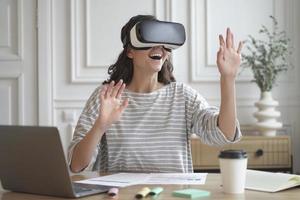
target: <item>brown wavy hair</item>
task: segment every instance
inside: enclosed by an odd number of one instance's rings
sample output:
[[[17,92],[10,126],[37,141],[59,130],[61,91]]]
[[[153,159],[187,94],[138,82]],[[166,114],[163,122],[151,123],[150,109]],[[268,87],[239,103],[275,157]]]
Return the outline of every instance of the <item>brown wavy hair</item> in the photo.
[[[133,65],[132,59],[127,56],[128,48],[132,48],[129,41],[129,33],[131,29],[136,23],[147,20],[156,20],[155,16],[149,15],[138,15],[133,17],[122,27],[121,34],[121,40],[123,44],[123,49],[121,53],[119,55],[117,60],[115,64],[110,65],[108,69],[109,79],[106,80],[102,83],[105,84],[109,83],[112,81],[118,82],[121,78],[126,85],[127,85],[131,82],[133,75],[134,70]],[[169,59],[167,59],[164,63],[162,67],[161,71],[158,72],[158,82],[162,83],[165,85],[176,81],[174,76],[173,73],[173,66]]]

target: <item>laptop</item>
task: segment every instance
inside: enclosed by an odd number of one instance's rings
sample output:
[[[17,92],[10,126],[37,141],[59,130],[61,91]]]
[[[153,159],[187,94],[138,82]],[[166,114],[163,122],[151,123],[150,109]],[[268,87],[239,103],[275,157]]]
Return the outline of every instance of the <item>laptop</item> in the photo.
[[[71,181],[67,163],[65,158],[61,141],[58,129],[54,127],[14,126],[0,126],[0,178],[3,189],[19,192],[44,195],[75,198],[95,194],[107,192],[110,189],[106,186],[72,183]]]

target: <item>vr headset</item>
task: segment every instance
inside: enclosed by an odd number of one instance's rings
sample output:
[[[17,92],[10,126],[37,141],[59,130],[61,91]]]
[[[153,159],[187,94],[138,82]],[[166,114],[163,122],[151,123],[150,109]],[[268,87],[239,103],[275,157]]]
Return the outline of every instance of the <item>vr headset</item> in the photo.
[[[135,49],[143,50],[148,49],[155,46],[163,46],[166,50],[170,51],[179,47],[183,45],[186,39],[184,26],[182,24],[178,23],[162,21],[154,20],[146,20],[148,21],[143,21],[136,24],[133,27],[130,31],[129,35],[126,36],[123,41],[124,48],[128,43]]]

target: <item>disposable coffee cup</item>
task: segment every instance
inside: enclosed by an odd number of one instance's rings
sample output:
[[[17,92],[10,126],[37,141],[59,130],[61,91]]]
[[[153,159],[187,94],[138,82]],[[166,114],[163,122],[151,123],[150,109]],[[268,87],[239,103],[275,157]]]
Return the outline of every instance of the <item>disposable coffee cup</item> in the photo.
[[[221,151],[219,155],[219,159],[221,175],[223,191],[226,193],[230,193],[235,194],[244,193],[245,183],[246,178],[247,160],[247,154],[245,151],[241,150],[223,150],[225,151]]]

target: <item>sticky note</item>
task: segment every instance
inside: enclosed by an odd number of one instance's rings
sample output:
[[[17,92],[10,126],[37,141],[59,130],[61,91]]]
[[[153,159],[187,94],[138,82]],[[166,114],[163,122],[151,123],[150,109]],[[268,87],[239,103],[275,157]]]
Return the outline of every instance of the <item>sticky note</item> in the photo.
[[[210,196],[210,192],[208,191],[196,189],[182,189],[184,190],[179,190],[173,191],[172,195],[176,197],[190,198],[190,199],[202,197]]]

